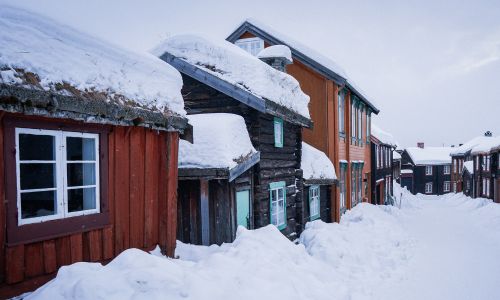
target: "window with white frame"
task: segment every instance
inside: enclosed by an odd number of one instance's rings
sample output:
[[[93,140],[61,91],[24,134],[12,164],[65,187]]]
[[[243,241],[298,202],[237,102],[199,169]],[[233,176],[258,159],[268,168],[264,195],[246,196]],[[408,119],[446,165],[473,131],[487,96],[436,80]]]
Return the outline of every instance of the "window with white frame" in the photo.
[[[15,128],[16,158],[18,223],[21,225],[95,213],[99,213],[100,208],[99,201],[99,154],[98,134],[22,128]]]
[[[467,180],[466,182],[466,186],[467,190],[470,190],[470,180]]]
[[[309,187],[309,198],[310,216],[310,220],[314,220],[319,218],[320,216],[320,188],[318,185],[314,185]]]
[[[486,196],[486,178],[483,178],[482,193],[483,196]]]
[[[363,112],[363,108],[361,105],[358,109],[358,133],[359,145],[362,146],[363,144],[363,140],[362,132],[363,134],[362,126],[363,122],[362,120]]]
[[[450,173],[450,167],[449,165],[445,165],[444,168],[443,172],[444,174],[445,175],[449,175]]]
[[[474,157],[477,159],[475,159],[476,163],[475,169],[478,170],[479,170],[479,156]]]
[[[338,93],[338,101],[339,127],[339,131],[341,134],[345,134],[345,94],[344,90],[340,90]]]
[[[490,156],[488,156],[490,155],[486,156],[486,162],[485,166],[486,166],[485,170],[488,171],[490,170]]]
[[[486,170],[486,156],[482,156],[482,170]]]
[[[454,182],[453,185],[453,192],[456,193],[457,191],[457,182]]]
[[[351,208],[355,206],[356,204],[356,198],[357,194],[356,185],[357,180],[356,173],[356,168],[354,164],[351,164]]]
[[[432,193],[432,189],[433,183],[426,183],[425,186],[425,192],[426,194],[430,194]]]
[[[371,116],[370,111],[371,110],[367,109],[366,120],[366,141],[367,143],[370,142],[371,128]]]
[[[280,118],[275,117],[274,120],[274,141],[275,147],[282,148],[284,144],[283,137],[283,120]]]
[[[355,101],[350,101],[352,102],[351,107],[351,141],[354,142],[356,138],[356,132],[357,134],[356,127],[356,115],[357,117],[356,111],[357,107]]]
[[[238,39],[235,43],[237,46],[252,54],[253,56],[257,56],[257,55],[260,51],[264,49],[264,42],[261,38],[255,37],[253,38],[248,38]]]
[[[359,164],[357,169],[358,173],[357,176],[358,180],[357,187],[358,197],[357,201],[358,203],[362,202],[362,164]]]
[[[340,171],[340,183],[339,181],[340,189],[340,210],[343,211],[346,207],[346,170],[347,166],[345,163],[341,163],[340,166],[341,170]]]
[[[455,175],[458,171],[458,161],[459,160],[455,159],[453,161],[453,172]]]
[[[270,206],[271,214],[270,212],[271,220],[271,224],[277,226],[280,230],[286,227],[286,185],[284,181],[276,182],[270,184]]]
[[[426,166],[425,169],[425,175],[432,175],[432,166]]]
[[[380,148],[379,145],[375,145],[375,154],[376,166],[378,170],[380,168],[380,164],[379,149]]]
[[[443,191],[446,192],[450,192],[450,181],[445,181],[443,185]]]

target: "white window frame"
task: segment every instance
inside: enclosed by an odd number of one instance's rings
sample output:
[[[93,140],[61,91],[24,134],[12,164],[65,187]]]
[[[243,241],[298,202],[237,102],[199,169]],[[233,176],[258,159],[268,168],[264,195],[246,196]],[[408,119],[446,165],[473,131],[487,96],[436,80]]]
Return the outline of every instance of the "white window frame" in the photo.
[[[443,191],[446,192],[450,192],[451,185],[450,181],[444,181],[443,187]]]
[[[100,178],[99,155],[99,134],[53,130],[25,128],[15,128],[16,167],[18,226],[36,223],[59,219],[65,219],[71,217],[100,213]],[[66,137],[72,137],[91,138],[95,140],[95,149],[96,161],[72,161],[69,163],[95,163],[95,185],[72,187],[67,187],[67,168]],[[50,136],[54,136],[55,160],[49,161],[26,161],[20,162],[19,135],[24,134]],[[49,188],[21,190],[21,184],[20,167],[21,163],[55,163],[55,169],[56,184],[55,188]],[[23,219],[21,209],[21,193],[26,191],[34,192],[51,191],[56,191],[56,214],[50,215]],[[95,187],[95,204],[96,208],[92,209],[75,212],[68,212],[68,191],[74,189],[84,187]]]
[[[313,185],[309,187],[309,198],[310,220],[314,220],[320,218],[320,189],[319,185]]]
[[[251,38],[245,38],[239,39],[235,41],[235,45],[246,51],[254,56],[258,56],[257,55],[260,51],[264,49],[264,40],[258,37],[253,37]],[[253,51],[252,45],[253,45],[257,44],[259,46],[254,48],[257,49],[258,47],[258,51]]]
[[[286,184],[283,180],[279,182],[274,182],[270,184],[270,223],[275,226],[280,230],[284,229],[287,225],[286,202]],[[272,215],[276,215],[276,224],[272,223]],[[283,211],[280,211],[279,204],[283,200]],[[282,190],[283,199],[279,199],[279,190]],[[274,202],[276,203],[276,211],[273,211],[272,207]]]
[[[429,182],[425,184],[425,192],[426,194],[430,194],[434,191],[432,191],[433,187],[433,183]]]
[[[425,175],[428,176],[432,175],[433,174],[432,170],[433,172],[432,168],[433,170],[432,166],[425,166]]]
[[[443,174],[446,175],[450,175],[450,165],[444,165],[444,167]]]
[[[344,90],[340,90],[338,93],[338,103],[339,123],[339,133],[344,134],[345,134],[345,92]]]
[[[339,205],[340,207],[339,208],[341,211],[346,208],[346,183],[347,165],[345,164],[341,164],[340,167],[341,171],[340,176],[340,188],[339,195],[340,193]]]

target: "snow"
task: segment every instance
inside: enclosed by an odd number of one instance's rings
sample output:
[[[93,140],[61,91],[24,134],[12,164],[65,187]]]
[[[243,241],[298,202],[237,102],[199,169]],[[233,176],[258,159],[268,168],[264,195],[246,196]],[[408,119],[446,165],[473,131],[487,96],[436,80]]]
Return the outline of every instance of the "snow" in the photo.
[[[290,48],[284,45],[273,45],[275,46],[270,46],[260,51],[257,55],[258,58],[272,58],[279,57],[286,58],[290,64],[293,62]]]
[[[400,153],[396,151],[393,151],[393,160],[400,160],[402,158]]]
[[[413,174],[413,170],[409,169],[403,169],[399,172],[402,174]]]
[[[381,142],[381,143],[389,145],[395,147],[397,147],[397,143],[394,138],[393,135],[385,131],[380,128],[376,124],[372,123],[371,126],[371,134]]]
[[[417,165],[438,165],[451,164],[451,160],[450,153],[453,149],[452,147],[427,147],[423,148],[415,147],[410,147],[405,149],[413,161]]]
[[[500,261],[498,255],[500,248],[500,206],[486,199],[471,199],[460,193],[440,196],[413,195],[394,181],[395,206],[378,206],[362,203],[344,214],[340,223],[325,223],[319,220],[308,223],[297,244],[289,241],[272,225],[250,231],[239,226],[235,242],[219,246],[195,246],[178,242],[176,253],[179,259],[164,258],[155,250],[151,254],[135,249],[126,250],[106,266],[96,263],[77,263],[60,269],[56,278],[25,298],[32,299],[225,299],[230,297],[243,300],[250,299],[387,299],[391,300],[408,299],[495,299],[500,292]]]
[[[500,147],[500,137],[491,137],[491,138],[483,140],[483,141],[475,146],[471,149],[471,153],[472,155],[479,154],[483,154],[488,153],[494,149]]]
[[[287,108],[309,119],[309,112],[308,108],[309,98],[301,89],[298,81],[292,76],[277,70],[258,59],[237,46],[224,40],[218,41],[213,41],[200,36],[190,35],[178,35],[167,39],[151,52],[160,57],[166,52],[186,61],[194,66],[219,78],[231,84],[239,87],[260,98],[269,100]]]
[[[478,136],[474,138],[463,144],[463,145],[456,148],[450,153],[450,155],[455,156],[461,156],[466,154],[470,151],[475,147],[482,143],[487,142],[494,138],[486,136],[482,135],[483,136]]]
[[[122,104],[129,104],[163,112],[167,110],[181,115],[185,114],[183,101],[180,91],[182,87],[182,79],[177,70],[152,55],[135,53],[112,45],[42,16],[16,8],[0,5],[0,82],[12,85],[20,85],[30,88],[39,88],[65,94],[70,93],[69,89],[60,89],[61,84],[67,83],[81,92],[98,92],[107,95],[109,101],[118,101]],[[29,84],[21,78],[28,72],[36,74],[40,80],[39,85]]]
[[[473,161],[465,161],[463,164],[463,168],[462,173],[463,171],[464,170],[466,170],[470,173],[468,174],[474,174],[474,168]]]
[[[187,116],[190,124],[193,125],[193,144],[184,140],[180,140],[179,151],[179,168],[226,168],[231,169],[246,158],[257,152],[251,143],[244,119],[238,115],[223,113],[215,113],[213,114],[205,114],[191,115]]]
[[[333,180],[337,179],[334,166],[330,159],[326,155],[325,153],[302,141],[302,151],[301,168],[303,171],[303,177],[305,180],[316,179],[328,179]]]

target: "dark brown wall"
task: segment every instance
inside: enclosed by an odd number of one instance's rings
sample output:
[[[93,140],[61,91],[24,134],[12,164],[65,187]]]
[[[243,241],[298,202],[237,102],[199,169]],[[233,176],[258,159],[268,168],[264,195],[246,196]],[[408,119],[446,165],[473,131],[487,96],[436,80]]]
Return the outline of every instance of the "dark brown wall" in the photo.
[[[93,230],[83,230],[33,242],[9,245],[6,240],[5,230],[0,230],[0,240],[2,247],[0,254],[0,298],[15,295],[27,290],[33,290],[54,276],[59,267],[81,261],[106,262],[128,248],[136,248],[150,250],[158,244],[172,257],[175,248],[177,169],[178,133],[166,133],[139,127],[111,127],[108,136],[108,157],[107,199],[109,210],[109,224]],[[16,176],[6,172],[4,166],[5,159],[13,159],[0,152],[0,191],[1,196],[9,203],[17,199],[5,199],[5,176]],[[0,147],[4,149],[4,125],[0,125]],[[6,205],[0,205],[1,221],[5,224]],[[41,122],[69,122],[38,118],[31,118]],[[22,118],[19,114],[15,118]]]

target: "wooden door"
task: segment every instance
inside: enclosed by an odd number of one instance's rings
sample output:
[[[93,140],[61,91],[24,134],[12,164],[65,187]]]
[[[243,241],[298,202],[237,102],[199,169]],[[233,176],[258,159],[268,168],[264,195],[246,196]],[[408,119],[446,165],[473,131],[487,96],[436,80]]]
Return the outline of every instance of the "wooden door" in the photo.
[[[238,227],[240,225],[246,227],[244,228],[249,228],[250,212],[250,191],[248,190],[237,191],[236,196],[237,223]]]

